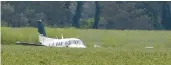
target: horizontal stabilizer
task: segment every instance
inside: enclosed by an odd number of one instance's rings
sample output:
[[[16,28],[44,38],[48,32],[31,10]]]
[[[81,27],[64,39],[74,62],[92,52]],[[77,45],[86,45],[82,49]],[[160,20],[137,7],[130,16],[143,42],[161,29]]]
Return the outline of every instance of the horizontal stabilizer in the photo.
[[[23,45],[30,46],[28,45],[33,46],[44,46],[44,45],[32,43],[26,42],[16,42],[17,45]]]

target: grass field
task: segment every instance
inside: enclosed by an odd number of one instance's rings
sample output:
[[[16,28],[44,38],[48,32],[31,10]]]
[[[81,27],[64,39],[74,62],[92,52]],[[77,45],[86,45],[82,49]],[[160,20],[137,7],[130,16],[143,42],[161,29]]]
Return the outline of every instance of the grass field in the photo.
[[[89,30],[83,29],[85,30],[77,29],[70,29],[50,28],[46,28],[47,35],[50,37],[54,37],[55,39],[55,36],[62,37],[59,35],[63,34],[65,38],[66,37],[78,37],[83,40],[84,44],[89,48],[84,49],[66,48],[42,47],[28,46],[23,46],[15,45],[16,40],[17,41],[21,41],[38,43],[38,33],[36,28],[17,28],[1,27],[1,44],[3,44],[1,50],[2,48],[2,65],[170,65],[171,63],[171,31],[157,31],[135,30],[124,30],[126,31],[118,30],[95,30],[87,29]],[[97,44],[101,46],[100,48],[93,48],[93,44]],[[145,47],[150,45],[154,47],[153,49],[146,49]]]

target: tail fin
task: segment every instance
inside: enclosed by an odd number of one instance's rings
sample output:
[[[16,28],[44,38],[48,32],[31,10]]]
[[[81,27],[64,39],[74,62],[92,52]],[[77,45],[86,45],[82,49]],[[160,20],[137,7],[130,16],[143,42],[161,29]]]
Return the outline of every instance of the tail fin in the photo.
[[[46,36],[46,34],[43,24],[42,25],[41,20],[36,21],[38,22],[38,25],[37,26],[39,34],[44,35],[42,36]]]

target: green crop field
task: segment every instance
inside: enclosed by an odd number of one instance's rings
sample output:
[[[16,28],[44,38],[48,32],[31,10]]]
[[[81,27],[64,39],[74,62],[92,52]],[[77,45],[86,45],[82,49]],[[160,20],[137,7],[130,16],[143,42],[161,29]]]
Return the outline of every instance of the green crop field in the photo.
[[[47,47],[31,46],[27,46],[15,45],[16,40],[17,41],[26,42],[38,43],[38,33],[36,28],[17,28],[1,27],[1,41],[2,51],[1,55],[2,65],[170,65],[171,63],[171,31],[160,31],[134,30],[104,30],[82,29],[72,29],[50,28],[46,28],[46,30],[48,37],[51,37],[56,38],[56,36],[61,39],[61,34],[63,34],[65,38],[66,37],[77,37],[81,39],[87,47],[87,48],[83,49],[75,48],[63,48]],[[96,44],[102,46],[99,48],[95,48],[92,46]],[[148,46],[153,46],[153,49],[150,49],[144,48]]]

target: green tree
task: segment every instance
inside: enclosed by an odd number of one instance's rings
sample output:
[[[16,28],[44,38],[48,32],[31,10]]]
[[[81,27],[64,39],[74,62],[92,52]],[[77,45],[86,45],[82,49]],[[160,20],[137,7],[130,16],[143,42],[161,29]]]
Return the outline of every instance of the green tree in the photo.
[[[81,15],[83,2],[82,1],[78,1],[77,4],[76,12],[73,18],[73,22],[72,25],[73,27],[80,28],[80,22],[79,22]]]
[[[104,4],[104,6],[102,10],[102,14],[101,14],[104,18],[106,21],[106,25],[105,25],[107,29],[152,29],[151,26],[151,24],[149,24],[151,21],[150,17],[146,14],[144,14],[145,9],[141,9],[140,7],[140,9],[136,8],[136,6],[137,2],[125,2],[121,1],[123,2],[106,2],[102,3]]]
[[[14,6],[13,6],[6,2],[1,2],[1,8],[2,10],[1,11],[2,15],[1,13],[2,18],[1,19],[6,22],[2,22],[2,24],[6,24],[4,23],[7,22],[7,26],[11,26],[11,23],[9,23],[13,20],[9,17],[13,16],[15,11]]]
[[[162,24],[165,29],[171,30],[171,14],[169,4],[167,2],[163,2],[162,5]]]
[[[156,2],[137,2],[137,3],[136,7],[141,9],[145,9],[144,12],[144,14],[146,14],[150,17],[151,17],[152,22],[149,24],[152,24],[152,28],[158,30],[164,29],[163,28],[160,22],[161,22],[160,19],[160,14],[161,10],[160,12],[161,4],[161,2],[154,1]]]
[[[98,25],[100,18],[100,12],[101,6],[99,2],[97,1],[95,1],[96,9],[95,7],[95,12],[94,23],[92,28],[94,29],[98,29]]]

